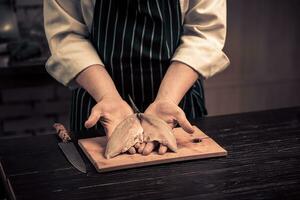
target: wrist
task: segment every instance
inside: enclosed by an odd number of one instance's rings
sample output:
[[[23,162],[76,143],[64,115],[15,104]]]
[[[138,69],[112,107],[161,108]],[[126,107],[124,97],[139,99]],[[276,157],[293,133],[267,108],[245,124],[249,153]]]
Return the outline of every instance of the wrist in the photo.
[[[112,100],[123,101],[122,97],[119,94],[117,90],[113,91],[108,91],[104,93],[96,99],[95,98],[96,102],[99,102],[103,100],[104,99],[108,99]]]
[[[177,105],[178,104],[176,100],[169,95],[165,94],[166,95],[162,94],[158,94],[154,101],[155,102],[167,101],[173,103]]]
[[[96,102],[100,102],[104,98],[108,98],[121,99],[121,98],[115,86],[113,81],[108,73],[104,67],[99,65],[91,65],[85,69],[77,76],[76,80],[79,85],[89,92],[90,95],[94,98]]]
[[[185,94],[187,92],[197,79],[198,75],[192,68],[185,64],[180,62],[172,62],[167,71],[162,81],[157,95],[157,99],[165,99],[171,101],[177,105],[178,105],[181,100]]]
[[[155,99],[155,101],[168,101],[173,103],[177,105],[179,104],[180,100],[177,93],[173,91],[168,91],[170,90],[166,89],[168,87],[161,87],[159,90]]]

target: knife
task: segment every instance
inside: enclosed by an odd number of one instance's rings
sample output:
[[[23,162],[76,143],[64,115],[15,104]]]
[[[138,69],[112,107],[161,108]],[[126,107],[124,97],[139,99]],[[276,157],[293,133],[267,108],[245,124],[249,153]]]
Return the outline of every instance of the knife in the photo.
[[[83,173],[86,173],[86,167],[84,162],[77,149],[72,141],[70,134],[63,125],[59,123],[55,123],[53,126],[56,130],[56,132],[61,140],[63,141],[61,142],[59,142],[58,145],[64,154],[67,159],[75,168]]]
[[[142,112],[138,109],[130,95],[128,95],[129,100],[132,108],[135,113],[140,113]]]

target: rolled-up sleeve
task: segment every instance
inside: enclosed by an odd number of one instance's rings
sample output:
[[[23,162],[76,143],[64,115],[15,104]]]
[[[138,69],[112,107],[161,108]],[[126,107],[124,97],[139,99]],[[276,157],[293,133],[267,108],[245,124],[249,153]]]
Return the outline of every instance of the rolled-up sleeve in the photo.
[[[83,70],[89,66],[95,64],[103,65],[103,64],[96,51],[89,39],[89,30],[87,26],[83,21],[81,15],[80,8],[75,8],[81,3],[74,0],[69,2],[78,3],[72,7],[71,3],[65,3],[65,5],[71,5],[70,7],[66,6],[57,0],[44,0],[44,24],[46,35],[51,52],[51,56],[46,63],[46,71],[58,81],[67,86],[68,86],[72,83],[74,78]]]
[[[204,77],[208,78],[225,69],[229,64],[229,59],[222,50],[224,46],[226,34],[226,0],[189,0],[188,10],[185,13],[183,25],[183,33],[181,37],[181,41],[172,58],[172,61],[178,61],[186,64],[195,70]]]

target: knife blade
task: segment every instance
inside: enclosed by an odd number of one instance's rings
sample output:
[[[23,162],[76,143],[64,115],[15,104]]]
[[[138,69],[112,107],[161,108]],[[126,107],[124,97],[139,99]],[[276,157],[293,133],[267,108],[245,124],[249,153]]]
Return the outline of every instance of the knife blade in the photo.
[[[72,141],[70,133],[69,133],[63,125],[59,123],[55,123],[53,126],[56,130],[56,132],[61,140],[63,141],[61,142],[59,142],[58,145],[67,159],[75,168],[83,173],[86,173],[86,167],[84,162],[82,158],[77,149]]]
[[[135,113],[140,113],[142,112],[138,109],[130,95],[128,93],[128,97],[132,108]]]
[[[86,173],[86,167],[84,162],[78,151],[73,143],[74,142],[66,142],[68,143],[59,142],[58,145],[62,151],[69,162],[77,169],[83,173]]]

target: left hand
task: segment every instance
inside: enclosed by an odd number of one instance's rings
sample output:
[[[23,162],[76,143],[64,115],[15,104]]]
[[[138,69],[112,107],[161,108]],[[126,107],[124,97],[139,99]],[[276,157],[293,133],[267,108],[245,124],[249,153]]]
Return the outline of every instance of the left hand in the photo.
[[[167,98],[160,98],[162,99],[157,99],[152,103],[149,106],[145,111],[144,113],[146,114],[150,114],[159,118],[165,121],[172,129],[176,127],[177,123],[187,132],[189,133],[193,133],[194,131],[193,127],[187,119],[183,110],[176,104],[171,100]],[[143,144],[138,146],[138,152],[144,154],[142,155],[147,155],[151,153],[155,147],[155,143],[153,142],[148,142],[147,144]],[[165,154],[167,150],[167,146],[160,144],[160,146],[158,152],[160,154]]]

